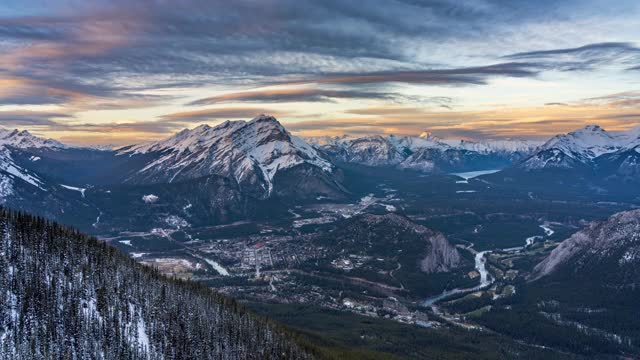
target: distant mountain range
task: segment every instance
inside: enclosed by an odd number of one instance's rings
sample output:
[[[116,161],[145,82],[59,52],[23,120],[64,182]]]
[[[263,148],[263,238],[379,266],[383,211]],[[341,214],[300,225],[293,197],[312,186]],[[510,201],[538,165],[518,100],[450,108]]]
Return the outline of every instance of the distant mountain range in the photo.
[[[628,173],[629,166],[635,166],[640,152],[640,126],[626,132],[612,134],[597,125],[590,125],[569,133],[555,136],[538,148],[534,154],[523,161],[518,167],[529,170],[557,168],[564,169],[587,167],[603,168],[616,162],[619,168],[614,170],[621,175]]]
[[[223,223],[263,214],[278,215],[276,203],[298,202],[317,198],[342,199],[349,193],[341,184],[342,173],[324,154],[296,136],[291,135],[274,117],[262,115],[250,121],[226,122],[214,127],[202,126],[181,132],[164,140],[109,150],[66,146],[53,140],[37,138],[27,132],[11,131],[2,132],[0,144],[0,203],[13,207],[70,223],[110,227],[108,220],[132,212],[141,216],[139,223],[153,224],[154,218],[150,213],[171,213],[190,218],[195,222]],[[146,195],[154,195],[157,201],[151,204],[142,200]],[[122,218],[116,222],[125,221],[135,228],[136,220]],[[269,211],[259,211],[262,207],[275,209]]]
[[[124,220],[122,213],[135,212],[141,219],[125,219],[129,226],[163,220],[151,214],[172,213],[196,223],[221,223],[259,216],[276,216],[287,207],[278,204],[298,204],[319,199],[346,200],[354,190],[345,187],[342,164],[351,163],[373,167],[401,169],[426,173],[448,173],[492,169],[506,169],[488,177],[501,182],[524,182],[534,173],[542,173],[545,178],[565,180],[567,175],[578,174],[583,177],[605,181],[636,183],[640,172],[640,127],[624,133],[611,134],[594,125],[555,137],[545,143],[520,140],[504,140],[479,142],[443,140],[427,132],[417,136],[316,137],[303,139],[290,134],[273,116],[261,115],[250,121],[228,121],[214,127],[203,125],[190,130],[184,130],[164,140],[128,146],[112,150],[69,146],[54,140],[36,137],[26,131],[0,131],[0,203],[69,223],[91,225],[84,230],[112,226]],[[153,194],[158,200],[151,205],[141,198]]]
[[[536,141],[516,140],[505,140],[478,142],[445,140],[439,138],[425,131],[421,136],[369,136],[357,138],[347,137],[329,137],[309,138],[305,139],[326,152],[336,162],[358,163],[363,165],[393,167],[429,173],[471,171],[491,168],[497,169],[506,167],[531,154],[541,143]]]
[[[595,124],[568,133],[555,136],[538,148],[529,156],[497,173],[485,176],[485,180],[495,183],[529,189],[529,191],[565,194],[586,198],[593,196],[609,201],[628,201],[640,198],[640,126],[624,132],[610,133]]]

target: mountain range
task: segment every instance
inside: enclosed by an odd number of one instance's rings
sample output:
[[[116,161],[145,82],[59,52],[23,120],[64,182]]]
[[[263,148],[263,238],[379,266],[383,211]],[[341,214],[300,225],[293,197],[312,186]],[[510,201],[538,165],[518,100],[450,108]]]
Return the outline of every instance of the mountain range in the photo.
[[[640,127],[621,133],[612,134],[597,126],[591,125],[567,134],[558,135],[544,143],[522,140],[503,140],[478,142],[445,140],[426,132],[418,136],[385,136],[300,138],[289,133],[273,116],[261,115],[250,121],[227,121],[213,127],[205,125],[183,131],[163,140],[111,149],[101,149],[69,146],[54,140],[36,137],[26,131],[0,131],[0,203],[92,230],[101,226],[111,229],[124,220],[122,212],[140,214],[140,219],[128,219],[128,226],[165,221],[159,214],[169,213],[185,218],[188,222],[217,224],[261,216],[276,216],[286,211],[287,204],[299,204],[318,200],[342,201],[352,198],[354,190],[345,186],[342,164],[355,164],[378,168],[388,168],[437,174],[492,169],[505,169],[486,178],[496,182],[526,183],[533,173],[562,182],[571,174],[590,180],[589,186],[607,190],[607,182],[636,184],[640,170]],[[158,200],[151,204],[141,199],[151,194]]]
[[[475,142],[460,140],[443,140],[428,132],[424,132],[419,136],[398,136],[394,135],[384,136],[376,135],[357,138],[347,137],[329,137],[307,138],[308,141],[323,150],[336,162],[354,163],[371,166],[395,167],[401,169],[406,169],[429,173],[459,172],[486,169],[497,169],[506,167],[532,153],[540,143],[535,141],[521,140],[506,140]]]
[[[608,164],[619,163],[616,172],[621,175],[625,174],[629,167],[636,164],[637,157],[640,152],[640,126],[625,132],[612,134],[597,125],[590,125],[569,133],[555,136],[539,147],[535,153],[520,163],[519,167],[528,170],[556,168],[604,167]]]

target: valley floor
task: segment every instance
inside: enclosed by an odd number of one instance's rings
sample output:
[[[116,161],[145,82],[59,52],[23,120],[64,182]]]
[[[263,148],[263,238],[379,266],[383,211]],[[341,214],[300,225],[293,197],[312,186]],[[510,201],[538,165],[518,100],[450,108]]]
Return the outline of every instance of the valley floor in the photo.
[[[491,340],[487,347],[463,349],[454,358],[464,358],[464,351],[486,351],[489,355],[508,351],[534,351],[512,337],[504,349],[499,345],[502,331],[484,320],[495,311],[508,312],[533,266],[543,258],[562,240],[589,221],[631,208],[633,204],[590,201],[552,196],[497,186],[480,176],[489,172],[469,174],[422,176],[392,171],[382,173],[365,167],[346,168],[349,187],[361,190],[351,202],[335,203],[320,199],[310,204],[289,209],[289,218],[274,221],[240,222],[224,225],[200,227],[179,221],[167,214],[167,226],[142,232],[104,233],[101,238],[128,252],[138,261],[158,268],[166,274],[200,281],[232,297],[253,303],[256,309],[307,333],[313,341],[344,352],[350,343],[336,340],[343,336],[319,336],[339,330],[330,327],[338,312],[354,314],[343,318],[360,325],[350,328],[361,335],[353,354],[371,354],[371,359],[388,350],[371,347],[381,339],[368,341],[367,336],[392,336],[384,342],[409,358],[429,358],[419,352],[399,350],[403,343],[388,329],[388,319],[414,326],[404,330],[418,335],[428,331],[427,342],[439,336],[460,340],[468,336]],[[361,213],[399,213],[417,223],[442,232],[457,248],[464,260],[462,267],[447,273],[412,275],[399,260],[396,249],[389,248],[375,256],[365,256],[357,251],[350,253],[318,243],[318,239],[329,234],[336,225]],[[302,309],[305,315],[300,317],[307,325],[298,322],[289,314]],[[422,347],[422,342],[413,336],[408,348]],[[322,329],[309,327],[319,319],[327,324]],[[542,349],[546,343],[526,342]],[[559,348],[554,354],[563,359],[561,352]],[[437,348],[428,354],[437,354]]]

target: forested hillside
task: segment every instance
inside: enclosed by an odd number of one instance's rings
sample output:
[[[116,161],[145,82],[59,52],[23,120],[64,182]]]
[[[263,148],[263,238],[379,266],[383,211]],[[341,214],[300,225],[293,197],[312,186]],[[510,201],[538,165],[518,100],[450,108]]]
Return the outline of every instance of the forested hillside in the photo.
[[[199,284],[165,278],[155,270],[138,264],[111,246],[67,228],[45,220],[0,208],[0,359],[263,359],[286,358],[307,359],[312,357],[293,341],[290,334],[273,323],[246,311],[237,303],[222,296]]]

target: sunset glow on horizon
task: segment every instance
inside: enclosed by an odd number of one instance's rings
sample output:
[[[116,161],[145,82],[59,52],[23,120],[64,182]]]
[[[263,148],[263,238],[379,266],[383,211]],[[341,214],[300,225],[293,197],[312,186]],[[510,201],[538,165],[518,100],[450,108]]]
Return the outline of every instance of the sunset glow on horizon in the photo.
[[[477,139],[521,138],[543,139],[595,123],[610,131],[623,131],[640,124],[640,4],[636,1],[522,1],[484,0],[452,1],[373,1],[362,4],[339,1],[149,1],[8,1],[0,3],[0,127],[23,129],[72,144],[90,145],[105,144],[121,145],[163,138],[179,130],[205,124],[215,125],[226,120],[248,120],[262,113],[274,115],[292,133],[303,136],[388,134],[417,135],[426,130],[444,138]]]

